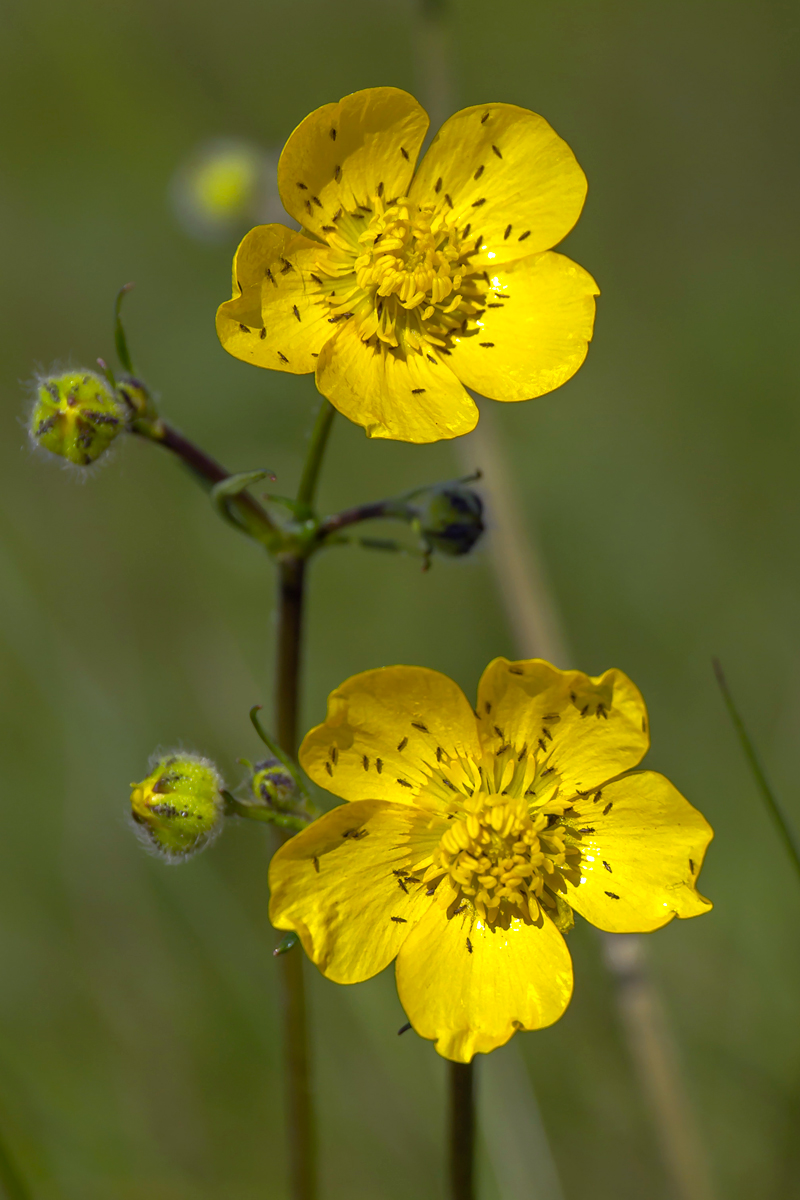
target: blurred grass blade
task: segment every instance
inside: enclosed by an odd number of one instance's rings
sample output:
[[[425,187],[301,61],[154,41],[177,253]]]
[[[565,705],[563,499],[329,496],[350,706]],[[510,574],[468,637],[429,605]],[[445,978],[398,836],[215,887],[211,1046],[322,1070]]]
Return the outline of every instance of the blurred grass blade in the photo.
[[[0,1196],[5,1200],[32,1200],[32,1194],[24,1182],[3,1138],[0,1133]]]
[[[757,753],[734,701],[721,665],[718,659],[714,658],[712,662],[716,678],[741,745],[759,790],[772,816],[785,847],[799,876],[800,876],[800,844],[767,778]]]
[[[127,343],[127,339],[121,317],[121,307],[124,296],[134,287],[134,283],[128,283],[121,288],[117,294],[115,305],[115,345],[118,358],[123,368],[128,374],[133,375],[134,371]]]

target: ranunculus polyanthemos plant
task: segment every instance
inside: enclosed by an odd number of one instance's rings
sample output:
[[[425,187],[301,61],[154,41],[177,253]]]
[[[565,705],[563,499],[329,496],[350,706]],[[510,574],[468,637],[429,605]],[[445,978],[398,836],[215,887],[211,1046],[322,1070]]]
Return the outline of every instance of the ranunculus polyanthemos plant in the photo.
[[[674,918],[700,915],[712,907],[697,891],[696,881],[712,831],[703,816],[660,774],[635,769],[650,746],[646,704],[634,684],[617,669],[594,679],[578,671],[561,671],[541,660],[512,662],[500,657],[487,666],[478,688],[477,713],[454,681],[428,668],[395,666],[358,674],[331,693],[326,721],[305,736],[299,760],[312,780],[346,800],[278,850],[271,864],[271,919],[278,928],[297,931],[308,954],[327,978],[345,984],[369,979],[396,958],[398,995],[414,1028],[448,1059],[466,1062],[507,1042],[515,1031],[545,1027],[562,1016],[572,993],[572,964],[564,938],[577,912],[601,929],[617,933],[654,931]]]
[[[424,558],[467,554],[483,532],[482,501],[462,480],[440,483],[322,517],[314,499],[335,408],[374,436],[423,443],[468,433],[479,419],[471,391],[505,402],[541,396],[563,384],[582,366],[592,334],[597,286],[584,269],[553,249],[577,222],[587,182],[570,148],[538,114],[495,102],[467,108],[447,120],[416,169],[429,118],[413,97],[395,88],[371,88],[313,111],[291,135],[280,158],[278,181],[284,206],[302,229],[273,224],[252,229],[238,248],[233,267],[233,297],[217,311],[217,332],[226,351],[250,364],[296,374],[313,373],[323,398],[294,497],[251,494],[267,470],[231,473],[162,417],[151,390],[133,369],[117,296],[115,341],[123,377],[98,360],[104,377],[83,370],[40,378],[28,425],[34,444],[85,469],[125,432],[141,436],[173,452],[208,490],[218,512],[274,559],[278,578],[274,740],[250,713],[271,757],[253,765],[238,794],[228,791],[212,763],[181,751],[162,756],[132,792],[133,817],[148,846],[175,862],[208,845],[230,815],[271,822],[285,841],[270,865],[272,919],[287,935],[278,947],[287,1087],[286,1135],[292,1200],[316,1200],[317,1180],[303,969],[293,930],[323,974],[342,983],[368,979],[396,958],[399,995],[415,1029],[449,1059],[452,1196],[470,1200],[474,1136],[470,1059],[507,1042],[516,1030],[544,1027],[561,1017],[571,997],[573,967],[564,939],[576,911],[604,930],[643,932],[708,909],[695,884],[711,831],[703,817],[659,774],[635,771],[648,746],[647,710],[635,686],[617,670],[596,678],[536,661],[491,663],[480,682],[477,714],[454,682],[424,667],[392,667],[357,675],[332,694],[326,721],[306,736],[299,757],[310,777],[348,802],[307,826],[312,812],[295,761],[306,568],[318,551],[351,541],[350,529],[367,519],[403,521],[419,534]],[[395,540],[356,537],[365,547],[402,548]]]
[[[580,217],[587,181],[570,148],[538,114],[510,104],[492,103],[465,108],[445,122],[418,168],[414,167],[430,121],[414,97],[396,88],[380,87],[357,92],[311,113],[290,136],[279,162],[278,181],[284,207],[302,226],[300,233],[277,223],[254,228],[241,243],[233,265],[233,298],[218,309],[217,330],[225,350],[248,363],[297,374],[315,372],[318,389],[337,409],[372,436],[423,443],[454,437],[474,429],[479,412],[467,388],[502,402],[537,397],[560,386],[582,366],[592,333],[597,285],[585,270],[553,249]]]

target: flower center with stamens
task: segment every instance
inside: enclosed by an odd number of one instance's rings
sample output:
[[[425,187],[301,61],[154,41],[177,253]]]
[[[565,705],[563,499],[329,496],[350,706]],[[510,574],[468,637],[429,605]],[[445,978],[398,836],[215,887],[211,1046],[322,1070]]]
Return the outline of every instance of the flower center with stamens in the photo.
[[[382,196],[376,196],[353,212],[338,211],[334,226],[322,228],[332,253],[317,266],[318,273],[336,281],[329,291],[325,280],[326,298],[334,312],[329,320],[356,319],[362,341],[419,350],[434,347],[448,351],[452,334],[467,332],[469,321],[477,321],[483,313],[482,299],[488,285],[488,274],[469,264],[482,239],[465,244],[454,224],[449,210],[428,211],[404,196],[386,204]]]
[[[459,247],[453,233],[441,215],[435,216],[420,210],[408,200],[402,200],[382,212],[376,212],[368,228],[359,239],[363,252],[354,264],[359,285],[366,290],[374,288],[376,297],[384,298],[394,295],[405,310],[410,310],[423,305],[423,321],[433,314],[434,306],[460,289],[463,275],[458,270]]]
[[[524,799],[500,795],[476,794],[443,834],[426,875],[426,880],[439,881],[447,875],[458,895],[453,910],[460,913],[465,905],[472,908],[481,919],[492,924],[514,916],[534,920],[538,918],[540,903],[548,912],[556,908],[555,893],[563,891],[563,872],[573,872],[580,862],[580,852],[575,844],[566,844],[558,813],[541,811],[530,814]]]

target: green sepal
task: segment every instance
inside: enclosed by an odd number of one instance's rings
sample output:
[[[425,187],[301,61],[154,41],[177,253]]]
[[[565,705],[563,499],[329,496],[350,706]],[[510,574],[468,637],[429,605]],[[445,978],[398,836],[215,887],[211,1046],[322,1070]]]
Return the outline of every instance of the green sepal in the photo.
[[[276,957],[286,954],[299,944],[300,940],[298,934],[294,931],[289,931],[283,936],[278,944],[273,951],[273,956]]]
[[[571,907],[560,895],[549,893],[555,899],[556,905],[555,913],[552,909],[545,909],[548,915],[555,925],[558,930],[564,935],[568,934],[574,926],[574,913]]]
[[[135,374],[130,355],[125,331],[121,316],[121,307],[124,297],[134,287],[134,283],[128,283],[121,288],[117,294],[115,304],[115,322],[114,337],[117,356],[124,370],[130,375]]]
[[[297,763],[291,756],[287,755],[274,739],[264,729],[257,715],[261,709],[262,705],[254,705],[250,710],[249,714],[251,722],[258,735],[273,755],[284,765],[291,775],[296,785],[306,802],[310,804],[310,797]]]

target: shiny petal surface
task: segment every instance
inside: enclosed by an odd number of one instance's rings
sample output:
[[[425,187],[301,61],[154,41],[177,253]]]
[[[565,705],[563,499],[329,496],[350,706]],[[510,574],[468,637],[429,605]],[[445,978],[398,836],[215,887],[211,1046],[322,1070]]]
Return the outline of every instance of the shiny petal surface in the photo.
[[[369,437],[387,438],[416,443],[427,443],[455,437],[470,432],[478,421],[478,409],[464,387],[439,357],[412,350],[390,349],[382,344],[377,347],[365,345],[354,326],[345,325],[320,353],[317,369],[317,387],[344,416],[363,427]]]
[[[443,201],[451,207],[459,225],[470,223],[473,237],[482,236],[484,246],[473,261],[488,265],[517,260],[522,254],[537,253],[551,248],[564,238],[580,216],[587,189],[586,179],[571,150],[540,115],[514,105],[495,103],[464,109],[446,121],[428,149],[412,186],[411,195],[418,203],[439,207]]]
[[[641,771],[604,786],[600,799],[592,806],[582,806],[586,822],[592,831],[581,837],[581,879],[579,885],[567,884],[566,898],[573,908],[600,929],[617,933],[650,932],[675,918],[701,915],[713,906],[696,891],[696,879],[713,832],[707,821],[661,774]]]
[[[270,273],[264,280],[261,293],[263,325],[265,330],[261,350],[265,360],[264,364],[287,372],[300,374],[315,371],[324,346],[335,334],[335,325],[330,322],[330,308],[324,299],[324,288],[312,277],[327,252],[326,248],[303,238],[299,245],[288,247],[286,254],[270,265]]]
[[[561,254],[550,252],[530,256],[490,270],[491,287],[486,308],[476,331],[455,339],[455,348],[447,363],[464,385],[490,398],[503,401],[519,401],[539,396],[561,386],[577,371],[585,359],[593,329],[597,285],[585,270]]]
[[[395,956],[410,931],[433,903],[425,888],[407,877],[415,863],[429,854],[440,837],[445,823],[408,805],[394,805],[379,801],[363,801],[334,809],[284,844],[272,859],[269,876],[271,893],[270,920],[279,929],[296,930],[309,957],[327,977],[338,983],[354,983],[368,979],[384,968]]]
[[[267,340],[262,309],[262,294],[265,281],[270,281],[266,271],[277,272],[273,277],[283,282],[286,277],[280,274],[290,256],[298,252],[313,250],[318,244],[281,224],[257,226],[247,234],[237,250],[233,265],[233,298],[219,306],[216,319],[217,334],[224,349],[237,358],[258,366],[290,370],[290,366],[281,361],[271,341]],[[316,360],[306,355],[306,364],[299,368],[303,373],[315,370]],[[291,274],[298,275],[293,268]]]
[[[524,747],[536,755],[539,766],[559,788],[562,800],[579,791],[585,792],[638,765],[649,747],[649,728],[643,696],[629,678],[614,668],[595,678],[578,671],[561,671],[541,659],[514,662],[498,657],[485,670],[478,688],[478,710],[484,744],[493,749],[508,743],[521,752]]]
[[[436,1042],[437,1052],[448,1059],[468,1063],[475,1053],[486,1053],[506,1043],[518,1029],[540,1029],[558,1020],[568,1005],[572,990],[572,963],[564,939],[549,919],[541,918],[538,926],[515,919],[507,930],[490,928],[466,914],[448,919],[445,910],[438,905],[431,908],[403,943],[396,965],[399,998],[417,1034]]]
[[[318,109],[303,120],[290,137],[281,156],[278,169],[279,190],[285,209],[307,229],[320,234],[324,225],[331,225],[340,207],[352,211],[360,204],[368,204],[383,183],[383,196],[390,198],[406,194],[420,148],[429,124],[427,114],[413,97],[402,90],[390,87],[378,87],[359,91]]]
[[[420,667],[394,666],[365,672],[347,680],[329,696],[326,721],[309,732],[300,747],[299,760],[304,770],[317,784],[349,801],[378,798],[410,805],[428,779],[425,763],[434,771],[438,746],[452,759],[481,753],[475,716],[464,694],[452,680],[436,671]]]

